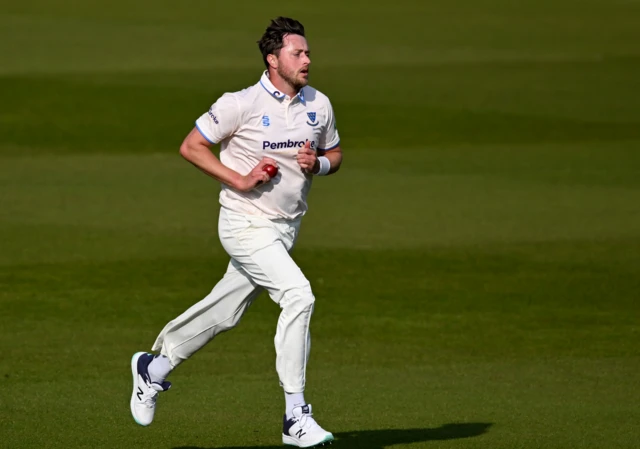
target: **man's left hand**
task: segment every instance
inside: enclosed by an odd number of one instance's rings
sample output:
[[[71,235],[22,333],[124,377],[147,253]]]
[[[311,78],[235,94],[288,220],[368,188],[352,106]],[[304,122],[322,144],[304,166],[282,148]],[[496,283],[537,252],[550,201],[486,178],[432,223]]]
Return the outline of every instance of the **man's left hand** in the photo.
[[[299,150],[296,156],[297,161],[300,166],[304,172],[311,174],[317,172],[318,166],[317,168],[318,163],[317,156],[315,151],[311,149],[311,142],[307,141],[304,147]]]

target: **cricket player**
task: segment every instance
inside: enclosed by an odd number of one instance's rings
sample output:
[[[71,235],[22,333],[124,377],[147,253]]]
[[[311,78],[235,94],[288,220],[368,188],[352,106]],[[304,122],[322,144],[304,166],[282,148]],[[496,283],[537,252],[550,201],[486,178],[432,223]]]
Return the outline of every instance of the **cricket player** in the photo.
[[[338,170],[343,160],[332,105],[327,97],[308,85],[310,54],[303,25],[296,20],[280,17],[272,21],[258,43],[267,69],[256,84],[238,92],[224,94],[199,118],[181,146],[180,154],[203,172],[221,183],[219,224],[218,229],[222,245],[231,258],[225,275],[207,296],[165,326],[152,348],[157,354],[138,352],[132,357],[133,389],[130,405],[134,420],[145,427],[153,421],[158,394],[169,389],[170,383],[165,380],[170,372],[220,333],[233,328],[263,289],[281,309],[275,333],[276,369],[285,394],[285,410],[282,435],[284,444],[300,447],[312,447],[333,441],[333,435],[321,427],[312,416],[312,407],[304,399],[305,377],[310,347],[310,325],[315,299],[308,280],[289,254],[299,233],[301,220],[307,209],[306,199],[314,176],[330,175]],[[278,168],[278,172],[272,178],[264,169],[268,164]],[[219,160],[209,149],[220,143]]]

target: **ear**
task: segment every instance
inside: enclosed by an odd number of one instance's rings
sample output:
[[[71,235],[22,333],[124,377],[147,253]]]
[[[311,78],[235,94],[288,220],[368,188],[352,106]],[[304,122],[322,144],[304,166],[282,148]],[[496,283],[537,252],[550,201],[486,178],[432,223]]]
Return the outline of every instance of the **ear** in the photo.
[[[272,68],[276,69],[278,66],[278,62],[276,57],[274,57],[276,56],[271,54],[267,56],[267,61]]]

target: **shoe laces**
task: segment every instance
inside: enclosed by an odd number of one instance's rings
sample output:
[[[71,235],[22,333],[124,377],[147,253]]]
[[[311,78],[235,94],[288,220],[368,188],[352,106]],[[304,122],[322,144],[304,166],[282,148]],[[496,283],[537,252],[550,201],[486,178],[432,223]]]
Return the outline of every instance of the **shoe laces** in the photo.
[[[154,408],[157,400],[158,395],[158,391],[154,390],[151,386],[149,389],[146,393],[142,395],[142,401],[141,401],[146,407],[150,408]]]
[[[315,421],[312,417],[313,413],[303,413],[298,420],[300,427],[311,427],[314,423],[315,425]]]

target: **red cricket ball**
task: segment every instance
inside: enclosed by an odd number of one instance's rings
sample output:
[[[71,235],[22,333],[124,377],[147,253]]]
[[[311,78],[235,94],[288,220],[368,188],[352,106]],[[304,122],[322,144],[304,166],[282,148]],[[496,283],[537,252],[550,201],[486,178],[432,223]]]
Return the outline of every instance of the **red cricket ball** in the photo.
[[[274,178],[278,173],[278,168],[272,165],[268,164],[264,166],[263,167],[263,171],[267,172],[268,175],[272,178]]]

